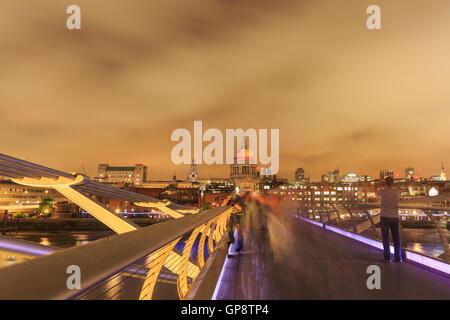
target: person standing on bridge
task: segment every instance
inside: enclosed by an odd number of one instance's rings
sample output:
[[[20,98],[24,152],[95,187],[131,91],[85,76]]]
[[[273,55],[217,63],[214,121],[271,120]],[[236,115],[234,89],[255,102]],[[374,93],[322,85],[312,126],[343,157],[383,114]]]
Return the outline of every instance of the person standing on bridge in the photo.
[[[401,191],[398,187],[393,187],[394,179],[390,176],[389,176],[384,179],[385,187],[377,190],[376,194],[381,197],[381,212],[380,210],[381,219],[380,217],[381,230],[384,252],[384,260],[389,263],[391,262],[390,253],[390,249],[389,228],[391,231],[394,244],[394,248],[395,262],[402,262],[401,253],[401,249],[399,229],[398,208],[398,203],[400,199]]]
[[[233,207],[233,211],[230,217],[227,227],[229,238],[229,244],[235,243],[234,230],[236,227],[238,235],[238,240],[236,246],[236,251],[240,251],[243,247],[243,228],[242,224],[243,216],[245,212],[246,207],[245,202],[248,197],[247,193],[244,198],[239,196],[239,194],[237,194],[232,200],[229,196],[223,203],[223,205],[228,205]]]

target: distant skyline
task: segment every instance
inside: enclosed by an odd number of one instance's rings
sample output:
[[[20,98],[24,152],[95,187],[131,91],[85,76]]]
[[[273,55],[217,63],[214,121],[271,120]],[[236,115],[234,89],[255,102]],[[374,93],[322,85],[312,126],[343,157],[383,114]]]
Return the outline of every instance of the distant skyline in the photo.
[[[391,170],[401,178],[405,177],[405,169],[411,167],[415,169],[416,175],[422,178],[430,178],[435,175],[439,175],[443,164],[445,170],[449,175],[450,171],[442,161],[433,171],[429,172],[424,171],[422,167],[404,163],[401,167],[382,167],[377,170],[369,172],[369,170],[360,171],[344,168],[340,165],[335,167],[326,168],[321,171],[317,175],[311,174],[307,168],[299,166],[291,169],[280,168],[280,172],[283,172],[287,174],[277,174],[277,177],[290,179],[294,179],[296,169],[303,168],[305,172],[305,177],[309,177],[314,181],[319,181],[322,175],[333,171],[339,169],[341,177],[349,173],[355,173],[358,175],[368,175],[375,179],[379,178],[380,170]],[[51,167],[57,169],[69,172],[76,172],[81,173],[85,170],[90,177],[96,177],[98,164],[103,163],[113,166],[133,166],[139,163],[148,166],[148,180],[171,180],[175,173],[178,180],[185,180],[190,169],[190,165],[173,166],[171,171],[154,173],[152,175],[152,164],[135,159],[125,163],[113,161],[110,157],[102,161],[98,162],[95,166],[91,167],[86,166],[86,161],[81,161],[72,168]],[[204,165],[197,165],[199,175],[199,179],[229,177],[229,165]],[[22,157],[15,155],[8,154],[22,159],[42,165],[52,167],[47,163],[43,163],[26,157]],[[89,164],[93,161],[87,161]]]
[[[160,172],[156,175],[152,175],[152,165],[141,161],[132,161],[128,163],[117,163],[106,161],[102,163],[107,163],[112,166],[133,166],[139,163],[148,166],[148,173],[147,180],[171,180],[174,174],[175,174],[178,180],[185,180],[190,169],[190,165],[182,165],[174,167],[174,170],[170,171],[165,174]],[[384,167],[373,173],[366,171],[359,172],[354,170],[339,167],[341,178],[349,173],[355,173],[360,176],[363,175],[369,175],[371,178],[378,179],[380,171],[386,169],[394,172],[394,174],[399,174],[399,178],[405,177],[405,169],[411,167],[416,170],[416,175],[422,178],[430,178],[434,175],[439,175],[442,165],[442,163],[437,166],[435,171],[429,174],[424,173],[421,167],[410,165],[405,166],[405,163],[400,169]],[[197,165],[199,175],[199,179],[229,177],[229,165]],[[321,179],[322,174],[325,174],[335,170],[338,167],[323,170],[322,172],[317,175],[310,175],[307,168],[302,167],[305,171],[305,177],[310,176],[311,180],[316,181],[322,180]],[[280,172],[286,172],[287,175],[276,174],[280,178],[294,179],[295,170],[301,167],[297,167],[290,170],[280,170]],[[94,168],[86,168],[88,175],[92,177],[97,176],[97,166]],[[80,163],[80,169],[66,170],[70,172],[82,172],[83,170]],[[219,173],[215,175],[207,175],[208,172]],[[444,168],[447,170],[444,163]],[[221,168],[218,171],[217,167]]]
[[[409,167],[415,168],[416,172],[416,175],[422,178],[430,178],[434,175],[439,175],[441,169],[442,163],[437,166],[435,171],[428,174],[424,173],[421,167],[416,167],[408,165],[408,167],[403,167],[397,170],[394,168],[381,168],[377,171],[372,173],[365,171],[359,172],[351,169],[339,168],[342,177],[349,173],[355,173],[359,175],[368,175],[372,178],[376,179],[379,178],[380,171],[386,169],[394,172],[394,174],[398,173],[400,178],[405,177],[405,169]],[[229,169],[224,169],[224,174],[216,176],[206,176],[202,175],[202,169],[204,169],[205,165],[198,165],[199,178],[228,177],[229,177]],[[277,177],[290,179],[294,179],[295,171],[298,167],[289,171],[287,170],[280,170],[280,172],[287,172],[287,176],[279,174],[278,173]],[[320,180],[322,175],[332,171],[337,168],[331,168],[329,169],[324,169],[323,172],[316,175],[310,175],[311,180],[316,181]],[[177,179],[185,179],[189,170],[189,166],[186,166],[185,172],[180,170],[180,175],[178,174],[178,170],[176,171]],[[309,175],[307,168],[302,167],[305,171],[305,178]],[[150,180],[151,178],[151,167],[149,167]],[[447,174],[450,173],[450,170],[447,170],[444,163]],[[171,176],[167,178],[170,179]],[[416,171],[420,170],[420,172]]]
[[[205,128],[275,128],[280,129],[280,177],[293,178],[295,169],[301,167],[315,180],[338,165],[342,173],[353,172],[378,177],[380,169],[390,169],[403,175],[404,164],[421,169],[424,178],[439,173],[441,162],[450,167],[449,121],[450,117],[450,92],[448,88],[450,71],[450,43],[447,38],[450,27],[450,0],[435,0],[432,5],[422,0],[381,1],[383,30],[370,31],[365,27],[366,9],[373,0],[351,0],[340,2],[332,0],[300,1],[249,0],[245,1],[163,0],[102,2],[82,0],[76,1],[82,10],[82,30],[68,31],[65,25],[67,1],[40,0],[36,6],[22,2],[10,2],[1,9],[0,94],[0,152],[62,170],[82,172],[81,160],[90,175],[95,175],[98,163],[125,164],[143,163],[149,166],[149,179],[170,179],[174,171],[183,180],[190,166],[176,166],[170,161],[171,132],[179,127],[192,130],[193,120],[202,120]],[[228,166],[201,166],[199,170],[200,177],[225,177],[229,175]]]

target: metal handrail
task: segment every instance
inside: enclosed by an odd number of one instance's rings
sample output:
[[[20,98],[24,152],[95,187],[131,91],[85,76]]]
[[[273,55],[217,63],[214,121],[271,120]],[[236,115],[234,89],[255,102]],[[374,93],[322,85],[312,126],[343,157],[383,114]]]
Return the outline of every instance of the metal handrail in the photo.
[[[437,258],[424,253],[419,253],[407,248],[401,248],[405,253],[407,259],[413,263],[417,263],[421,265],[447,275],[450,275],[450,264]],[[337,226],[319,222],[314,219],[308,218],[310,217],[296,216],[304,221],[311,223],[325,229],[333,231],[345,236],[349,237],[375,247],[382,249],[382,242],[378,240],[374,240],[369,238],[364,237],[356,233],[351,232],[347,229]],[[392,251],[392,245],[391,248]]]
[[[39,165],[26,161],[19,159],[0,153],[0,168],[5,168],[3,167],[10,168],[11,165],[19,171],[18,175],[25,177],[29,176],[24,172],[28,172],[32,174],[33,177],[34,175],[41,176],[51,176],[55,178],[62,176],[68,178],[74,178],[71,174]]]
[[[438,233],[443,247],[444,253],[443,261],[450,262],[450,248],[449,243],[447,237],[443,231],[436,222],[434,218],[429,211],[433,210],[436,211],[448,211],[450,208],[443,207],[439,207],[417,206],[399,205],[398,209],[418,209],[423,211],[430,219],[433,223]],[[381,206],[378,204],[356,204],[352,207],[345,207],[344,209],[346,210],[350,217],[352,224],[351,232],[358,234],[366,229],[359,230],[358,226],[362,226],[364,224],[370,223],[369,226],[373,228],[375,225],[375,220],[379,221],[380,217],[379,213],[375,218],[370,217],[370,213],[366,212],[367,220],[362,222],[358,225],[352,212],[352,209],[364,210],[371,209],[377,209]],[[320,218],[320,222],[324,224],[322,217],[322,212],[319,210],[315,210],[319,214]],[[312,215],[314,220],[315,220],[314,208],[313,206],[312,211],[313,209]],[[430,199],[429,198],[422,198],[422,204],[425,199]],[[308,209],[312,209],[309,206]],[[310,216],[307,213],[306,216]],[[329,224],[332,221],[328,221]]]
[[[139,260],[152,254],[156,254],[179,238],[204,225],[203,232],[214,231],[214,238],[223,236],[223,227],[227,220],[232,208],[227,206],[205,211],[195,215],[186,216],[182,219],[174,219],[129,232],[98,240],[88,244],[59,251],[52,254],[9,266],[0,269],[0,283],[5,290],[0,290],[0,299],[72,299],[112,276],[132,266]],[[67,286],[67,268],[72,265],[77,265],[81,271],[81,290],[70,290]],[[216,221],[216,224],[222,226],[213,229],[205,227],[212,220]],[[187,258],[186,263],[180,266],[187,272]],[[183,256],[191,254],[189,252],[183,252]],[[187,292],[184,286],[182,292]]]
[[[414,205],[414,203],[409,204],[409,203],[405,204],[399,203],[398,209],[414,209],[425,210],[446,211],[450,211],[450,207],[426,206],[422,206]],[[376,203],[372,204],[356,204],[353,206],[354,208],[369,209],[376,209],[380,208],[380,203]]]
[[[50,254],[60,250],[59,248],[53,247],[31,242],[25,240],[8,237],[4,236],[0,236],[0,250],[10,252],[17,253],[29,256],[34,257]]]
[[[100,196],[138,203],[143,203],[157,207],[166,207],[170,209],[189,212],[194,208],[168,202],[145,195],[117,188],[90,180],[87,176],[76,174],[72,174],[58,170],[53,169],[23,160],[19,159],[0,153],[0,175],[6,178],[10,178],[17,179],[16,183],[20,183],[23,179],[30,178],[36,179],[47,178],[57,181],[60,178],[66,178],[74,181],[71,188],[78,192],[93,195]],[[83,179],[75,183],[75,179],[79,176]]]

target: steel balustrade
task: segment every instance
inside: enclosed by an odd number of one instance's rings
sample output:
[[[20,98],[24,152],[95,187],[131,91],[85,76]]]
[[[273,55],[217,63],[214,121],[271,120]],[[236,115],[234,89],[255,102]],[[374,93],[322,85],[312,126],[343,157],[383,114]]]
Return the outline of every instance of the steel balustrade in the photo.
[[[342,228],[345,230],[356,234],[360,234],[369,228],[375,229],[375,225],[380,222],[380,214],[373,216],[371,216],[368,210],[371,209],[379,209],[379,204],[356,204],[352,207],[348,207],[348,206],[341,208],[333,204],[331,206],[337,214],[333,219],[328,218],[328,225],[334,220],[337,220],[337,225],[342,226],[342,218],[340,214],[343,210],[350,216],[351,228]],[[432,202],[450,199],[450,195],[443,195],[438,198],[436,197],[426,197],[418,199],[408,200],[400,202],[399,209],[414,209],[421,210],[431,220],[439,235],[444,251],[443,261],[450,262],[450,250],[447,236],[444,231],[439,225],[436,218],[431,213],[431,211],[440,212],[446,212],[450,210],[450,208],[429,205],[423,205]],[[325,226],[326,224],[323,218],[323,211],[322,206],[318,207],[316,204],[305,207],[305,208],[302,212],[303,216],[313,220],[318,221]],[[356,219],[353,211],[363,212],[367,216],[366,220],[361,222]],[[316,213],[320,217],[316,219]],[[417,203],[422,204],[422,206],[416,205]]]
[[[93,181],[86,177],[80,174],[71,174],[52,169],[2,154],[0,154],[0,175],[9,178],[14,182],[21,185],[46,188],[53,188],[70,200],[78,205],[110,228],[114,231],[120,234],[134,231],[140,228],[130,221],[116,214],[95,199],[90,196],[98,196],[108,198],[113,198],[134,203],[139,206],[157,208],[174,218],[182,218],[187,214],[194,214],[200,211],[197,209],[176,204],[169,201],[161,200],[125,190],[116,188]],[[164,266],[167,272],[176,274],[180,271],[176,262],[182,258],[175,250],[168,251]],[[199,267],[188,260],[186,269],[186,273],[189,278],[193,279],[199,274]],[[213,232],[214,240],[218,241],[218,234],[221,232]],[[212,251],[213,246],[208,245],[209,250]],[[209,238],[207,243],[210,244]]]
[[[5,177],[9,177],[14,182],[21,185],[45,188],[52,188],[56,190],[64,196],[88,212],[115,232],[122,233],[133,231],[139,228],[136,224],[116,214],[95,199],[91,198],[90,195],[119,199],[125,201],[132,202],[136,205],[144,207],[151,207],[159,209],[173,218],[182,218],[186,214],[193,214],[199,212],[197,209],[176,204],[169,201],[161,200],[125,190],[116,188],[93,181],[83,175],[77,174],[71,174],[41,166],[30,162],[18,159],[2,154],[0,154],[0,173]],[[189,262],[188,271],[189,275],[198,272],[198,267]],[[178,258],[177,252],[170,252],[169,258]]]
[[[170,253],[180,239],[180,237],[165,246],[150,256],[151,262],[148,272],[139,297],[139,300],[150,300],[152,297],[154,288],[159,274],[164,264]]]
[[[191,252],[195,241],[199,233],[204,229],[205,225],[202,225],[193,230],[188,239],[186,243],[184,248],[181,262],[180,271],[177,281],[177,286],[179,297],[183,299],[188,291],[187,267]],[[203,248],[198,248],[201,249]]]
[[[188,279],[187,270],[194,242],[200,232],[208,237],[208,248],[211,254],[214,250],[213,239],[220,240],[224,234],[223,230],[232,211],[232,207],[219,207],[193,215],[186,216],[182,219],[173,219],[133,231],[98,240],[91,243],[55,252],[51,254],[5,267],[0,269],[0,282],[5,290],[0,290],[0,299],[74,299],[93,298],[92,294],[98,293],[106,285],[111,294],[101,294],[97,298],[114,298],[120,292],[126,289],[129,285],[116,286],[120,282],[132,278],[145,279],[141,288],[135,295],[141,299],[151,299],[153,294],[156,282],[163,269],[170,252],[181,237],[190,236],[183,250],[183,255],[171,262],[176,266],[173,268],[180,271],[172,276],[177,277],[177,286],[180,297],[184,299],[196,277]],[[67,286],[67,268],[71,265],[76,265],[80,267],[81,273],[81,290],[70,290]],[[198,251],[205,249],[198,246]]]
[[[130,231],[136,229],[135,225],[128,226],[124,219],[114,217],[108,213],[109,209],[105,208],[94,199],[90,198],[89,195],[98,196],[117,199],[131,202],[138,206],[157,208],[175,218],[183,217],[183,213],[197,213],[198,209],[193,208],[157,199],[144,195],[116,188],[93,181],[81,174],[72,174],[52,169],[26,161],[11,157],[4,154],[0,154],[0,175],[6,178],[10,178],[14,182],[20,185],[47,188],[53,188],[109,226],[118,233]]]

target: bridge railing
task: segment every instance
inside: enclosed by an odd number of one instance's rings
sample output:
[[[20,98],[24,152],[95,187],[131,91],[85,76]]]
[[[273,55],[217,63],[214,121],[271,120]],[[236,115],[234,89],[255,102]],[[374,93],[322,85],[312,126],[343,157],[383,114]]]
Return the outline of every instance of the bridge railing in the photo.
[[[139,299],[143,300],[152,299],[157,283],[168,284],[175,288],[179,298],[185,298],[206,262],[225,234],[227,222],[233,208],[227,206],[216,208],[178,219],[173,219],[143,228],[95,241],[91,243],[59,251],[27,261],[6,267],[0,269],[0,283],[3,289],[0,293],[0,299]],[[170,254],[174,250],[178,250],[182,253],[178,255]],[[80,287],[76,288],[78,274],[80,281]]]
[[[381,241],[381,236],[377,226],[380,221],[379,204],[361,205],[363,204],[355,204],[347,206],[325,205],[311,204],[299,211],[301,216],[310,220],[317,224],[325,227],[329,226],[328,230],[336,227],[335,231],[343,230],[343,231],[357,235],[361,235],[372,240]],[[399,206],[400,211],[412,210],[429,218],[431,225],[437,232],[438,237],[433,236],[434,240],[430,243],[430,234],[428,233],[427,237],[419,234],[420,240],[424,246],[431,245],[436,246],[436,242],[442,249],[432,253],[421,250],[417,250],[413,247],[408,248],[405,237],[401,237],[403,250],[405,253],[412,252],[428,257],[428,258],[450,263],[450,251],[448,239],[449,235],[449,231],[444,229],[436,215],[447,217],[450,208],[427,205],[421,205],[406,203]],[[400,231],[405,235],[405,227]],[[416,236],[415,242],[418,240]]]

